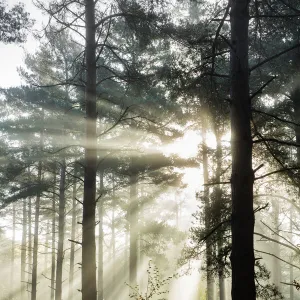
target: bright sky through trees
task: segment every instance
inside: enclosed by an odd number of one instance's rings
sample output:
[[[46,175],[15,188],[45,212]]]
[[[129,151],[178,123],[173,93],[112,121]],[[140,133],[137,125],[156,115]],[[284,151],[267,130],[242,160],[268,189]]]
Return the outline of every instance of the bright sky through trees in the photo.
[[[183,300],[295,300],[299,299],[300,277],[299,257],[300,215],[299,195],[300,179],[300,87],[299,83],[300,55],[299,31],[300,25],[300,2],[295,0],[215,0],[35,0],[35,4],[22,0],[24,11],[18,0],[6,0],[8,7],[0,5],[0,92],[0,300]],[[27,29],[26,10],[35,21],[24,44],[15,43],[23,40],[22,30]]]
[[[31,31],[28,35],[26,43],[18,44],[4,44],[0,41],[0,63],[1,67],[0,71],[1,87],[5,88],[13,86],[17,86],[24,83],[20,77],[17,69],[23,64],[24,60],[24,51],[29,52],[35,52],[38,46],[38,43],[32,34],[36,30],[42,30],[42,23],[47,23],[47,17],[40,12],[31,1],[17,0],[9,0],[5,2],[9,5],[9,7],[19,3],[23,3],[26,11],[30,12],[30,18],[34,20],[35,24]]]

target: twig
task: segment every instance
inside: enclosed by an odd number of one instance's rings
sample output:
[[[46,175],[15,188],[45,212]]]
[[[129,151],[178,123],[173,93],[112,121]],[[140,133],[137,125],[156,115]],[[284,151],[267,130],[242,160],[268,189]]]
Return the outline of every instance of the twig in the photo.
[[[299,43],[295,45],[276,54],[266,59],[250,68],[249,67],[249,72],[251,72],[256,69],[260,67],[266,63],[272,60],[277,58],[282,55],[290,51],[300,47],[300,43]]]
[[[284,119],[272,114],[262,111],[252,108],[252,112],[253,112],[265,115],[273,118],[281,122],[287,123],[292,125],[300,127],[300,123],[298,123],[288,120]]]
[[[263,89],[269,85],[275,78],[276,80],[276,76],[274,76],[271,78],[264,84],[255,92],[250,96],[250,100],[254,99],[257,95],[262,93]]]
[[[76,244],[82,245],[82,242],[77,241],[70,239],[67,240]]]
[[[282,259],[282,258],[279,257],[274,254],[268,252],[260,251],[262,250],[257,250],[255,249],[254,251],[265,254],[272,256],[283,262],[287,263],[287,264],[296,268],[300,270],[300,267],[297,266],[287,261]]]

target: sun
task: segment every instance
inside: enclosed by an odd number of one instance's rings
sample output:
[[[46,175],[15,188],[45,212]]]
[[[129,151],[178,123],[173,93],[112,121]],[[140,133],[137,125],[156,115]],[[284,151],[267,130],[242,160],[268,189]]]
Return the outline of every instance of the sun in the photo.
[[[201,135],[195,131],[190,130],[185,133],[183,137],[178,139],[174,142],[163,146],[162,145],[161,150],[166,156],[174,154],[179,156],[182,158],[192,158],[197,156],[199,150],[198,147],[201,142]]]

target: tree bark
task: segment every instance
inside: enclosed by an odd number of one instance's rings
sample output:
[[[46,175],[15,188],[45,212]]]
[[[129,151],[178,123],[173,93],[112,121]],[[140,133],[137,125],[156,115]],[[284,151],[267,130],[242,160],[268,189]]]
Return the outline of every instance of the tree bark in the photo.
[[[27,239],[27,215],[26,200],[24,199],[22,205],[23,203],[23,207],[22,226],[22,235],[21,258],[21,295],[20,293],[21,299],[25,299],[26,283],[25,273],[26,271],[26,252],[27,243],[26,245]]]
[[[76,194],[77,192],[76,179],[74,176],[73,180],[72,193],[72,215],[71,236],[71,240],[75,240],[76,231],[77,213],[77,207]],[[69,287],[69,300],[73,300],[73,291],[74,285],[73,287],[74,276],[75,256],[75,243],[71,241],[70,254],[70,266]],[[74,169],[74,174],[76,177],[77,173],[76,163]]]
[[[275,243],[273,244],[274,254],[277,257],[273,257],[273,273],[272,271],[273,277],[273,282],[277,287],[280,292],[281,282],[281,264],[280,260],[277,259],[280,258],[280,247],[279,243]],[[280,234],[279,227],[280,226],[279,221],[279,209],[278,202],[275,200],[272,201],[273,206],[274,216],[274,220],[275,232],[279,234]],[[274,239],[278,241],[279,241],[279,236],[275,234]]]
[[[28,281],[28,291],[31,292],[32,270],[32,219],[31,221],[32,215],[32,202],[31,198],[29,198],[28,207],[28,252]]]
[[[98,215],[99,219],[98,236],[99,234],[98,243],[98,300],[103,300],[104,294],[104,288],[103,281],[104,277],[103,270],[104,270],[103,265],[103,241],[104,237],[103,230],[103,213],[104,215],[103,206],[103,201],[104,181],[104,173],[103,169],[100,169],[100,175],[99,173],[100,179],[100,194],[103,194],[102,195],[99,200],[98,205]]]
[[[140,266],[144,266],[144,262],[146,261],[145,250],[144,232],[145,222],[144,209],[144,205],[146,197],[144,190],[144,185],[142,184],[140,185],[139,208],[139,243],[138,248],[139,256],[138,265]],[[146,287],[145,276],[139,276],[139,285],[141,290],[144,290]],[[179,207],[178,202],[176,202],[177,206],[176,223],[177,227],[175,228],[179,229]],[[175,197],[176,201],[178,200],[176,196]]]
[[[210,226],[211,215],[210,215],[209,188],[206,184],[208,183],[209,176],[208,171],[208,157],[206,141],[206,133],[207,129],[205,115],[202,120],[203,124],[202,125],[202,135],[203,143],[202,141],[203,161],[203,171],[204,187],[204,191],[203,198],[204,196],[205,214],[205,226],[206,230],[209,230]],[[214,300],[214,280],[213,275],[211,270],[212,266],[212,261],[213,247],[210,237],[206,241],[206,262],[207,296],[207,300]]]
[[[57,260],[56,269],[55,292],[55,300],[61,300],[62,298],[62,274],[64,254],[64,241],[65,219],[65,192],[66,168],[66,164],[65,160],[63,160],[61,166],[60,175],[59,198],[59,203],[58,226],[58,237]]]
[[[15,234],[16,216],[16,212],[15,203],[13,203],[12,208],[13,217],[12,222],[12,236],[11,253],[11,270],[10,281],[11,287],[15,285],[14,280],[14,273],[15,255]]]
[[[290,296],[289,298],[290,300],[294,300],[294,286],[292,284],[294,280],[294,269],[292,265],[290,265],[289,268],[289,279],[291,284],[289,288],[289,292]],[[290,240],[292,243],[293,235],[292,237],[293,227],[293,209],[294,209],[293,205],[291,205],[290,210],[290,223],[289,221]],[[293,262],[293,260],[291,256],[290,261],[292,264]]]
[[[291,99],[293,104],[294,112],[293,118],[296,123],[300,124],[300,86],[296,86],[296,87],[291,93],[291,95],[290,99]],[[296,142],[298,144],[300,144],[300,126],[295,126],[294,129],[295,130]],[[297,147],[297,163],[299,166],[300,160],[300,151]]]
[[[292,92],[290,97],[292,101],[294,110],[294,113],[293,118],[296,123],[299,123],[300,119],[300,87],[296,86]],[[294,127],[296,139],[296,143],[300,143],[300,129],[298,125]],[[290,215],[290,226],[291,238],[292,240],[293,224],[293,214],[292,210],[293,208],[291,206]],[[294,279],[294,273],[293,266],[290,265],[289,268],[290,277],[290,281],[291,285],[293,283]],[[290,287],[290,300],[294,300],[294,286],[292,285]],[[297,154],[296,158],[298,167],[300,164],[300,149],[297,148]],[[299,186],[298,193],[298,198],[300,198],[300,188]],[[292,263],[292,259],[291,257],[291,261]]]
[[[37,193],[37,194],[35,206],[35,212],[34,231],[33,252],[32,273],[32,279],[31,284],[32,288],[31,295],[31,300],[36,300],[37,298],[37,279],[38,257],[39,227],[40,204],[40,192]],[[42,183],[41,182],[42,163],[39,160],[38,167],[38,184]]]
[[[249,76],[248,51],[249,0],[231,0],[231,11],[230,15],[231,29],[231,55],[230,60],[231,72],[230,76],[231,80],[231,139],[232,161],[231,194],[232,192],[232,217],[231,221],[232,237],[232,251],[231,255],[232,277],[232,300],[252,300],[256,299],[256,293],[254,275],[254,255],[253,242],[254,224],[253,201],[253,188],[254,176],[252,168],[252,147],[251,128],[250,124],[251,118],[251,106],[249,94]]]
[[[54,174],[53,192],[52,207],[52,229],[51,254],[51,286],[50,284],[51,290],[51,300],[53,300],[55,295],[55,281],[56,261],[56,199],[55,195],[56,187],[56,169],[55,167]]]
[[[130,236],[129,241],[129,282],[132,287],[136,286],[137,282],[137,271],[138,249],[138,213],[137,190],[137,174],[130,174],[130,200],[128,216],[129,224],[129,232]]]
[[[45,248],[44,265],[44,272],[47,276],[48,270],[48,257],[49,243],[50,227],[50,223],[49,219],[47,220],[46,233]]]
[[[86,83],[85,94],[86,116],[86,134],[85,157],[84,180],[83,212],[82,229],[82,300],[96,300],[97,296],[96,277],[96,265],[95,228],[96,191],[97,146],[96,123],[97,114],[96,107],[96,49],[95,34],[96,30],[95,21],[95,2],[92,0],[85,0],[86,43],[85,51],[86,61]]]
[[[124,282],[129,282],[129,246],[129,224],[127,224],[125,230],[125,240],[124,257],[124,270],[123,268],[124,274]],[[125,286],[125,295],[129,295],[129,287]],[[125,298],[126,299],[129,297]]]
[[[113,174],[112,177],[112,219],[112,225],[111,223],[112,229],[112,271],[112,287],[115,287],[116,285],[116,279],[115,281],[116,273],[115,267],[116,257],[116,253],[115,246],[116,242],[115,231],[115,191],[115,179]],[[112,292],[113,298],[114,300],[116,296],[115,292],[115,288],[113,294]]]
[[[218,265],[219,292],[219,300],[226,300],[225,285],[224,266],[222,262],[222,256],[221,258],[222,253],[221,253],[223,245],[223,234],[221,230],[218,234],[218,241],[217,245],[218,249],[218,256],[219,260]],[[222,151],[221,136],[217,128],[215,128],[215,133],[217,146],[216,151],[216,164],[217,162],[216,171],[216,182],[221,182],[222,162]],[[218,216],[217,219],[219,224],[220,223],[222,222],[222,189],[220,185],[216,186],[215,194],[216,208]]]

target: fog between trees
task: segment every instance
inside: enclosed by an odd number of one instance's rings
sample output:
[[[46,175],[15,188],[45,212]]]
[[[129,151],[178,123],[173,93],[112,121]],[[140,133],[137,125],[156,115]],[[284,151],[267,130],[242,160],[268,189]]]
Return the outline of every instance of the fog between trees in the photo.
[[[0,299],[72,299],[95,300],[204,299],[213,300],[296,299],[300,298],[299,235],[300,92],[299,77],[299,32],[300,4],[294,0],[236,0],[226,1],[190,0],[182,1],[145,0],[75,1],[69,0],[37,1],[33,2],[44,15],[43,28],[35,29],[33,19],[24,6],[0,4],[0,45],[23,43],[28,35],[35,35],[37,47],[25,53],[24,61],[18,71],[25,84],[0,89],[1,96],[0,233],[1,250]]]

